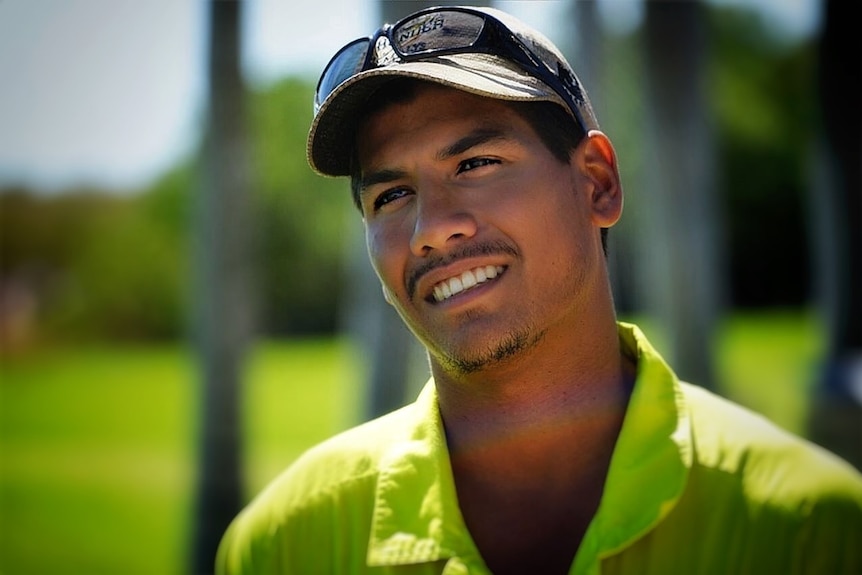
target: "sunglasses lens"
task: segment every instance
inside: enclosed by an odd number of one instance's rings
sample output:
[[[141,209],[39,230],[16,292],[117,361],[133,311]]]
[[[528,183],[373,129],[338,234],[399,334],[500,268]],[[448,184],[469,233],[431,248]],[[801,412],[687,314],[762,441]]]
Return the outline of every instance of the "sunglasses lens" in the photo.
[[[418,54],[437,51],[466,48],[472,46],[479,37],[485,24],[485,18],[480,15],[457,11],[438,11],[418,16],[403,22],[392,30],[391,38],[397,49],[403,54]]]
[[[346,80],[362,71],[369,48],[369,39],[365,38],[354,41],[343,48],[331,59],[320,79],[315,97],[315,110],[337,86]]]

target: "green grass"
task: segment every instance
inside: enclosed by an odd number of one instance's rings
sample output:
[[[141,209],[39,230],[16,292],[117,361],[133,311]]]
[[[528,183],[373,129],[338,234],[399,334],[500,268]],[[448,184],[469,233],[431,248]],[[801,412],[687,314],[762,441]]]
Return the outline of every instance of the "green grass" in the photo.
[[[9,575],[110,574],[182,574],[188,558],[195,466],[197,372],[188,350],[179,345],[150,345],[133,347],[91,346],[46,351],[5,359],[0,367],[0,573]],[[342,340],[265,343],[257,346],[248,363],[243,410],[247,435],[245,458],[248,498],[307,447],[355,422],[359,415],[361,363]],[[723,393],[760,411],[792,431],[802,432],[807,394],[822,347],[821,329],[811,316],[798,313],[735,316],[724,322],[717,338],[716,359]]]
[[[4,360],[0,401],[0,463],[0,568],[8,574],[75,573],[171,573],[184,550],[192,468],[190,439],[194,424],[190,417],[193,400],[193,372],[190,360],[180,348],[87,348],[50,351],[13,360]]]
[[[179,345],[129,347],[86,347],[48,351],[3,360],[0,385],[0,573],[11,575],[98,574],[183,574],[188,558],[193,498],[198,378],[191,354]],[[248,360],[244,409],[247,432],[247,498],[308,446],[355,422],[359,392],[354,359],[343,341],[314,341],[260,344]]]
[[[361,414],[362,381],[359,362],[346,342],[320,342],[268,343],[259,347],[249,369],[245,413],[248,437],[246,459],[248,496],[255,494],[271,479],[310,446],[357,422]]]
[[[716,368],[721,392],[732,399],[761,413],[786,429],[800,435],[806,435],[809,399],[820,374],[820,359],[825,352],[825,334],[818,319],[812,314],[785,311],[759,315],[737,315],[727,319],[717,333]]]

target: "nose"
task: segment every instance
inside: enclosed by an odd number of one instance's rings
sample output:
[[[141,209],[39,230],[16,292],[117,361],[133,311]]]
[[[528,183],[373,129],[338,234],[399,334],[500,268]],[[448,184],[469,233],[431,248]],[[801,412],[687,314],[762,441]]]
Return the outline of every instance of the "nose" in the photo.
[[[416,218],[410,244],[411,250],[416,256],[425,256],[434,250],[440,250],[451,246],[462,240],[471,238],[477,233],[478,225],[474,215],[451,194],[444,191],[430,193],[418,194]]]

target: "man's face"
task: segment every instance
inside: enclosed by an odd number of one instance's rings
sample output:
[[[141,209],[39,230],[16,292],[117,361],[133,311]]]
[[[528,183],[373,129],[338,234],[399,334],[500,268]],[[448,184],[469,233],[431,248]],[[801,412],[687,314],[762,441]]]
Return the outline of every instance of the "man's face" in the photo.
[[[369,255],[389,301],[429,351],[433,366],[454,374],[478,371],[522,356],[546,338],[555,337],[577,326],[581,315],[590,313],[590,294],[600,288],[607,289],[598,229],[591,223],[589,198],[581,171],[554,158],[528,123],[502,102],[442,87],[422,86],[410,102],[390,106],[368,118],[357,136],[362,185],[361,196]]]

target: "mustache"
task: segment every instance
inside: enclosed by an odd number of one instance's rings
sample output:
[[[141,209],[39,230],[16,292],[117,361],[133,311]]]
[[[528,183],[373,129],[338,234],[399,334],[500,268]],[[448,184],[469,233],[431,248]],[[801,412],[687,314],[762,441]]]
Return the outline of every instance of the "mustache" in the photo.
[[[413,299],[418,281],[426,274],[438,268],[446,266],[461,259],[465,259],[473,257],[495,255],[505,255],[518,256],[519,252],[515,247],[503,241],[492,241],[464,245],[456,248],[444,255],[429,258],[408,273],[407,286],[408,296]]]

